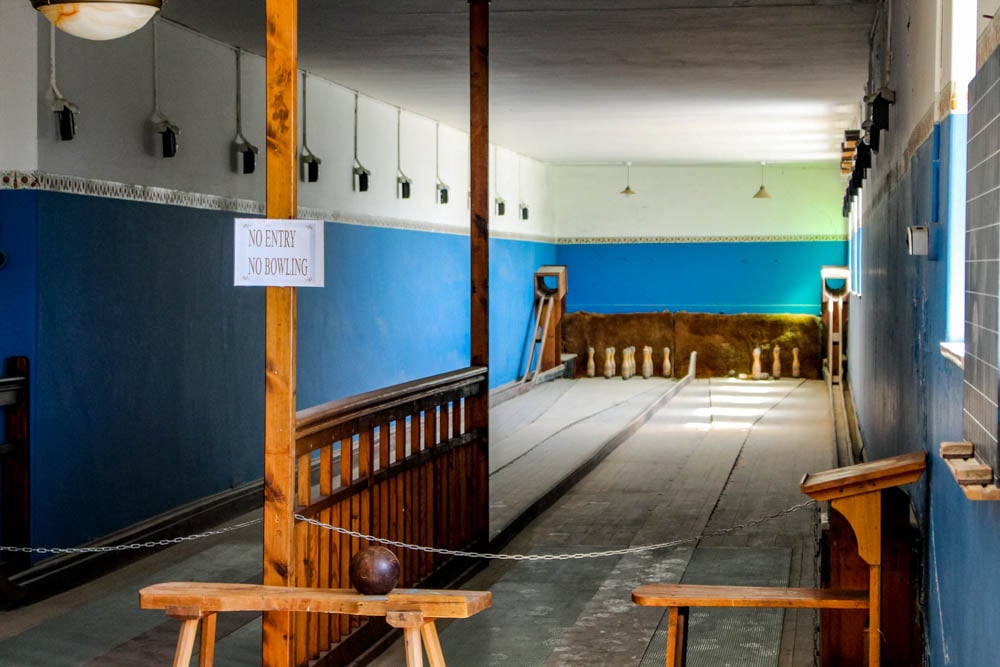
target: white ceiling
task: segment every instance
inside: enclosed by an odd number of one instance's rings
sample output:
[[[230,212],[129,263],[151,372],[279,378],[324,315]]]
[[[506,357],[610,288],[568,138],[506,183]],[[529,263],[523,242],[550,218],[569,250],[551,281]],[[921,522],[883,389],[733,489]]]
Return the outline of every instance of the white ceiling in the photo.
[[[875,0],[496,0],[491,4],[491,141],[532,157],[551,162],[664,164],[827,161],[838,164],[843,130],[855,126],[867,72],[868,38]],[[463,129],[468,129],[468,0],[299,0],[300,68],[376,98]],[[224,41],[261,54],[264,50],[264,0],[166,0],[163,16]]]

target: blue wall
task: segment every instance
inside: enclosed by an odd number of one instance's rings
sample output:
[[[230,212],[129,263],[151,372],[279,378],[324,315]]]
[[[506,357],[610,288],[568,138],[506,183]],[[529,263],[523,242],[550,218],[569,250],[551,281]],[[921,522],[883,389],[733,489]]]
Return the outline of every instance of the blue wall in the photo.
[[[6,264],[0,271],[0,359],[10,356],[34,356],[36,333],[35,311],[37,258],[37,217],[36,206],[37,196],[34,191],[0,191],[0,249],[6,257]]]
[[[794,313],[818,314],[820,302],[820,268],[824,265],[847,265],[847,241],[818,242],[728,242],[682,243],[580,244],[557,246],[557,262],[568,266],[569,285],[567,310],[603,313],[678,311],[721,313]]]
[[[58,193],[0,191],[0,245],[9,255],[9,265],[0,272],[0,357],[26,353],[32,360],[32,540],[36,545],[65,546],[96,538],[184,503],[258,479],[262,475],[264,290],[232,287],[232,214]],[[298,406],[303,407],[469,365],[469,244],[467,236],[326,223],[326,288],[299,290]],[[555,245],[495,239],[491,241],[491,386],[515,380],[531,321],[534,269],[555,262]]]
[[[950,226],[963,225],[965,116],[953,115],[943,122],[936,135],[921,146],[891,191],[875,200],[867,194],[862,261],[864,292],[860,299],[852,297],[848,344],[848,377],[866,447],[866,458],[878,458],[911,451],[928,451],[929,470],[909,491],[926,547],[922,582],[927,595],[923,612],[929,665],[995,665],[1000,646],[995,629],[1000,613],[1000,574],[994,560],[1000,549],[1000,506],[995,502],[968,502],[937,453],[939,442],[962,439],[962,370],[941,357],[938,343],[946,339]],[[932,221],[935,216],[940,220],[933,232],[938,243],[938,261],[906,255],[905,249],[906,226]],[[940,157],[940,179],[934,177],[934,157]],[[935,140],[939,140],[940,154],[935,156]]]

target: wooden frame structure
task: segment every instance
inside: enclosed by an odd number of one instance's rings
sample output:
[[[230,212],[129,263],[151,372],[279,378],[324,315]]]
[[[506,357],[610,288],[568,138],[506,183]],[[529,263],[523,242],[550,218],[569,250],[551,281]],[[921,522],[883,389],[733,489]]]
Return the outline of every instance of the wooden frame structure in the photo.
[[[910,609],[908,555],[901,532],[905,532],[909,505],[896,487],[917,481],[926,467],[926,453],[917,452],[808,475],[800,482],[800,490],[816,500],[831,502],[831,537],[824,567],[824,587],[817,589],[764,587],[646,584],[633,589],[632,598],[638,605],[668,607],[667,667],[682,667],[685,663],[688,608],[693,607],[744,607],[805,608],[821,609],[821,657],[823,667],[866,664],[870,667],[911,665],[911,619],[898,613],[890,624],[883,623],[882,608]]]
[[[266,287],[264,521],[264,585],[288,587],[311,582],[333,585],[336,563],[345,563],[360,542],[335,540],[295,523],[298,511],[365,530],[405,531],[408,524],[395,511],[436,518],[437,512],[452,512],[461,505],[469,520],[453,529],[409,533],[417,542],[463,547],[485,543],[488,536],[488,379],[489,341],[488,62],[489,0],[469,0],[470,32],[470,91],[471,213],[470,226],[471,322],[470,369],[427,380],[432,386],[430,395],[408,396],[400,406],[393,397],[414,389],[391,388],[363,398],[365,415],[350,418],[350,405],[324,406],[321,417],[314,413],[296,414],[296,288]],[[266,215],[272,219],[291,219],[297,216],[297,162],[298,0],[266,0]],[[317,621],[314,614],[293,614],[284,609],[264,609],[261,662],[266,666],[301,665],[328,657],[330,644],[361,627],[360,621],[332,624]],[[404,557],[405,574],[410,582],[422,581],[443,559]],[[314,432],[314,417],[324,425]],[[335,491],[335,477],[343,488]]]

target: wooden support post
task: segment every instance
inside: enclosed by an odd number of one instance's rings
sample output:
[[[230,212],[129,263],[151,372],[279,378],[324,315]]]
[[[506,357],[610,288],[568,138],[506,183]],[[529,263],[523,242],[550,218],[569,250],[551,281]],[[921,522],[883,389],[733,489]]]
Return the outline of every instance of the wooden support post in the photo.
[[[295,581],[294,530],[295,475],[294,448],[296,400],[296,294],[294,288],[267,287],[266,291],[264,523],[263,583],[267,585],[293,585]],[[266,163],[267,177],[266,210],[268,218],[291,219],[297,216],[296,165],[297,114],[297,0],[266,0]],[[262,663],[265,667],[289,667],[292,663],[292,615],[287,612],[265,612],[263,616]]]
[[[470,239],[471,289],[471,346],[470,366],[489,367],[489,185],[488,162],[489,140],[489,0],[469,0],[470,22],[470,150],[471,216]],[[481,393],[469,399],[470,430],[478,429],[480,434],[476,460],[473,466],[475,503],[478,519],[475,532],[477,540],[485,542],[489,536],[489,387],[488,378]]]

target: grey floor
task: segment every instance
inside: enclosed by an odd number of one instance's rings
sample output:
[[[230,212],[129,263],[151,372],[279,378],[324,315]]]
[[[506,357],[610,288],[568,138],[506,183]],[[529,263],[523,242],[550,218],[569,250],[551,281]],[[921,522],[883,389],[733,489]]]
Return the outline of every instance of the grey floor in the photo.
[[[636,433],[508,544],[508,553],[546,554],[589,552],[692,538],[673,548],[577,560],[494,562],[464,587],[492,590],[495,605],[478,616],[442,627],[441,639],[450,665],[649,665],[661,650],[661,610],[637,607],[628,598],[632,586],[651,581],[691,581],[705,576],[740,577],[749,562],[766,563],[748,570],[751,580],[762,569],[773,579],[797,585],[813,585],[817,516],[814,507],[727,534],[711,534],[802,502],[797,485],[802,473],[832,467],[834,438],[826,384],[793,380],[754,382],[729,380],[695,381],[682,388],[673,380],[591,380],[550,382],[491,410],[491,534],[496,534],[574,468],[587,462],[614,434],[642,419],[649,409],[670,398]],[[159,612],[138,610],[135,591],[150,583],[169,580],[258,581],[262,556],[259,526],[165,550],[94,582],[28,608],[0,614],[0,665],[170,665],[178,625]],[[813,665],[813,612],[790,612],[774,622],[756,653],[783,667]],[[259,618],[247,613],[220,615],[217,665],[259,665]],[[692,644],[708,647],[689,664],[748,664],[713,655],[712,627],[725,627],[726,620],[708,621],[701,641],[692,629]],[[379,665],[402,665],[402,648],[397,644],[375,662]]]

